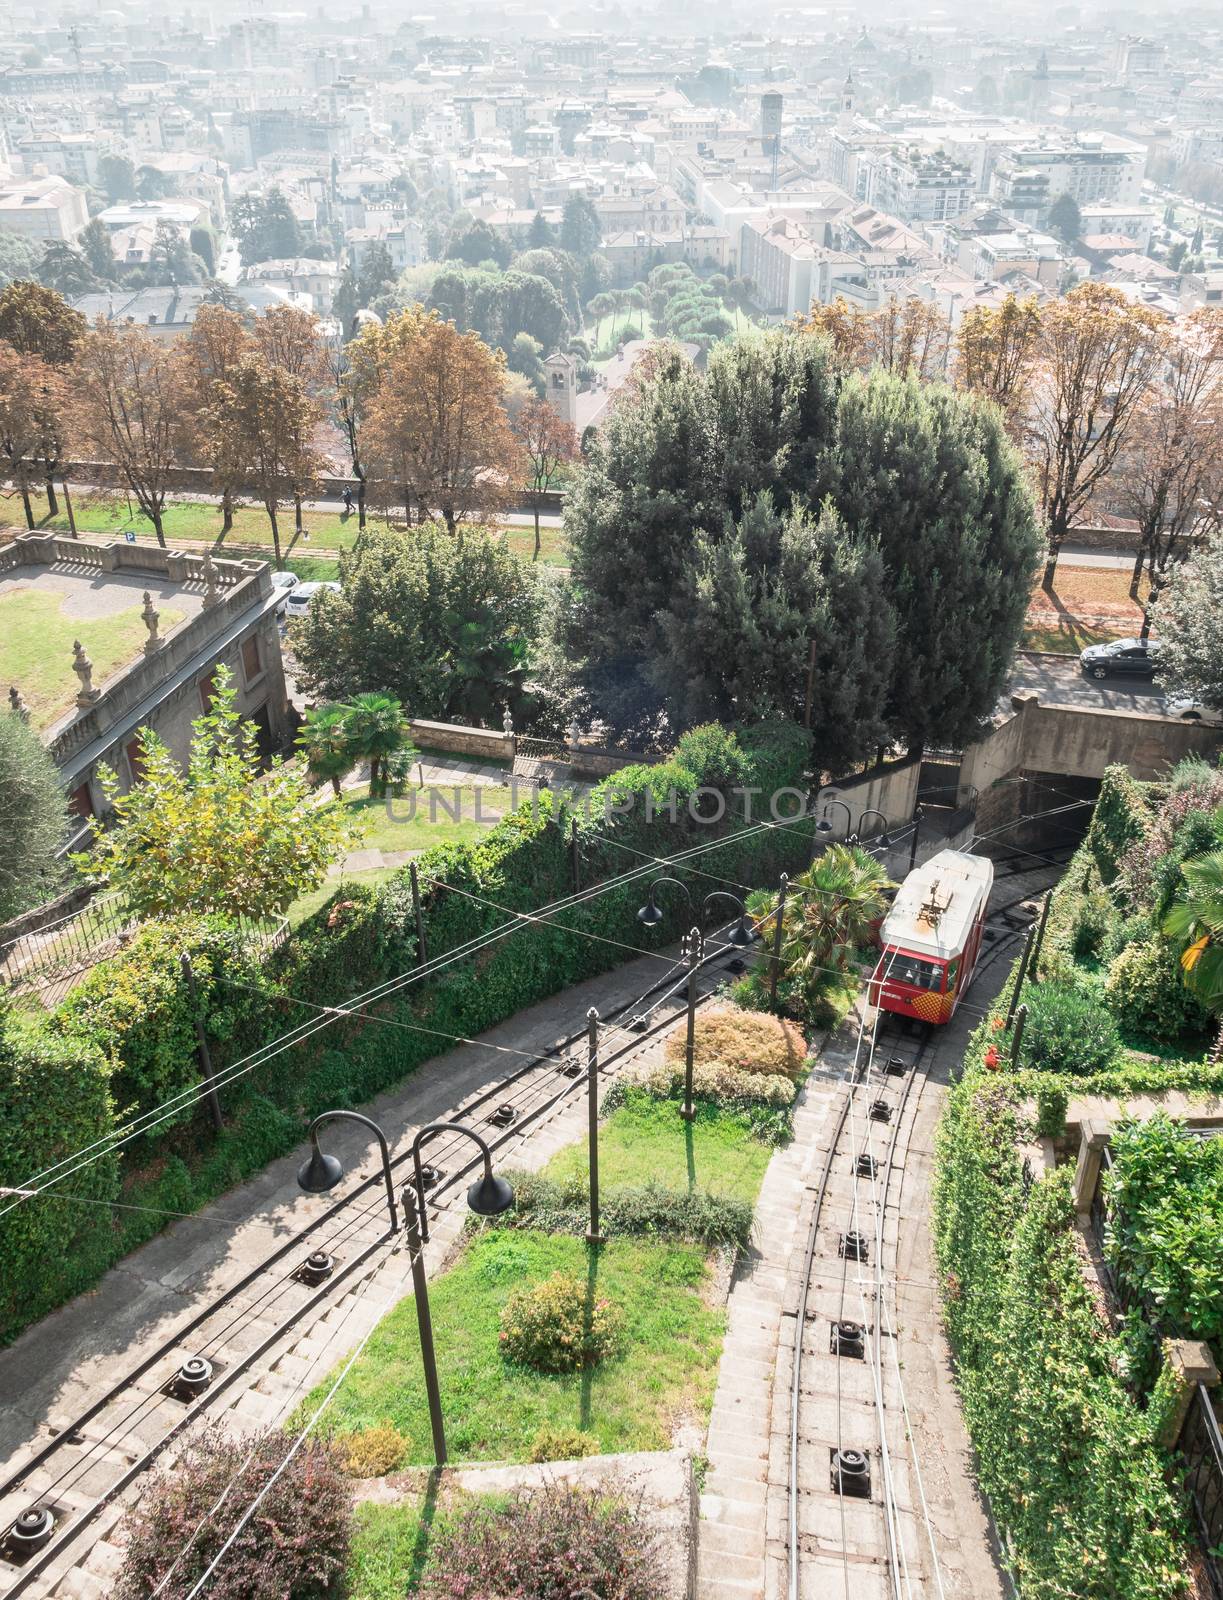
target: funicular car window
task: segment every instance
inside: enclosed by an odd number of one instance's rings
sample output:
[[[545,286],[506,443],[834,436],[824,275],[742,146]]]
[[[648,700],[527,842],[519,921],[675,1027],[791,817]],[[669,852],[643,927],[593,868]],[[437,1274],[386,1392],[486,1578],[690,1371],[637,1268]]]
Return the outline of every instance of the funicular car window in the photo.
[[[942,982],[943,968],[931,962],[902,953],[897,956],[891,970],[891,978],[898,983],[931,991],[940,991]]]

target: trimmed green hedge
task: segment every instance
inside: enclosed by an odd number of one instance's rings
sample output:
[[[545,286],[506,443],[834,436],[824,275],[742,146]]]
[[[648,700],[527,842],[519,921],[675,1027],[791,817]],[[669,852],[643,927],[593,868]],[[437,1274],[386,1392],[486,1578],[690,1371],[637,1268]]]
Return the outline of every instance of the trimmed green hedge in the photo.
[[[1115,880],[1122,859],[1131,848],[1145,837],[1151,826],[1151,814],[1147,801],[1148,788],[1134,779],[1123,766],[1111,766],[1104,771],[1097,803],[1087,835],[1087,843],[1102,881],[1107,887]]]
[[[113,1128],[108,1065],[103,1053],[87,1042],[57,1035],[46,1022],[0,1011],[0,1184],[16,1187],[38,1172],[105,1138]],[[22,1327],[91,1283],[108,1262],[114,1215],[108,1205],[87,1203],[114,1199],[118,1192],[118,1162],[112,1155],[93,1163],[70,1180],[70,1191],[83,1200],[34,1199],[15,1206],[0,1224],[6,1267],[0,1275],[0,1329]],[[0,1199],[0,1210],[11,1202]]]
[[[661,949],[693,920],[676,893],[661,900],[667,920],[649,931],[635,919],[651,877],[664,872],[688,881],[696,903],[715,883],[681,868],[650,868],[649,859],[720,839],[695,862],[698,871],[750,887],[807,863],[811,837],[802,826],[753,831],[738,819],[709,823],[692,816],[686,800],[698,788],[804,788],[809,742],[800,729],[767,725],[731,735],[719,728],[693,730],[667,765],[626,769],[597,789],[587,816],[551,790],[526,803],[473,844],[435,848],[418,860],[430,957],[444,957],[469,939],[510,925],[509,911],[532,911],[572,893],[570,826],[576,820],[584,889],[642,867],[646,875],[574,907],[547,924],[527,923],[430,977],[374,1004],[377,1016],[445,1034],[475,1036],[523,1008],[623,962],[636,949]],[[178,952],[190,949],[217,1072],[294,1027],[415,965],[416,933],[406,870],[375,888],[341,887],[261,969],[242,956],[231,931],[217,918],[148,926],[127,951],[100,965],[52,1018],[48,1031],[66,1057],[80,1053],[123,1111],[147,1109],[198,1080],[194,1019],[183,985]],[[325,1109],[361,1105],[446,1048],[436,1034],[352,1018],[338,1021],[261,1064],[220,1094],[228,1125],[217,1135],[200,1105],[127,1145],[121,1157],[122,1199],[133,1204],[188,1212],[294,1147],[310,1117]],[[26,1132],[24,1120],[49,1113],[31,1098],[13,1101],[10,1182],[18,1183],[49,1164],[39,1150],[66,1151],[91,1142],[115,1126],[109,1101],[95,1106],[86,1136],[76,1137],[78,1109],[49,1108],[50,1128]],[[67,1239],[55,1280],[72,1294],[164,1223],[155,1213],[129,1211],[91,1235],[88,1249]],[[57,1301],[51,1288],[40,1301],[15,1296],[0,1321],[0,1338],[9,1337]],[[15,1281],[42,1269],[21,1241],[8,1266]],[[705,816],[717,808],[706,795],[695,808]]]

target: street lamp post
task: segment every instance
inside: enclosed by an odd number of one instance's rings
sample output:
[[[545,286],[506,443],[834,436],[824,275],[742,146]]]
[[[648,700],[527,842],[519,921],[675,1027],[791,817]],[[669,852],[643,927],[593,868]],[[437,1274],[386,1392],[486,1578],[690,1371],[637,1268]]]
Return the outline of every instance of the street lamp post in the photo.
[[[864,822],[868,816],[878,817],[882,825],[878,838],[878,846],[885,850],[890,849],[891,841],[886,816],[877,808],[868,808],[860,814],[857,827],[855,831],[860,839],[862,835]]]
[[[484,1173],[467,1191],[467,1205],[477,1216],[497,1216],[514,1204],[512,1186],[492,1173],[489,1148],[478,1134],[456,1122],[437,1122],[423,1127],[413,1141],[414,1183],[405,1185],[402,1194],[424,1373],[436,1463],[445,1466],[447,1454],[426,1274],[423,1261],[423,1242],[428,1238],[423,1179],[418,1150],[426,1137],[443,1130],[466,1134],[480,1146],[484,1159]],[[393,1232],[399,1231],[388,1144],[382,1129],[368,1117],[354,1111],[337,1110],[322,1113],[310,1124],[311,1155],[298,1172],[298,1184],[307,1193],[324,1193],[335,1187],[344,1177],[344,1167],[338,1158],[321,1150],[317,1136],[320,1125],[333,1120],[351,1120],[373,1132],[380,1146]]]
[[[919,801],[915,806],[913,817],[913,828],[911,842],[909,862],[909,872],[914,870],[918,845],[920,825],[924,815],[924,808]]]
[[[599,1225],[598,1112],[598,1037],[599,1015],[596,1008],[591,1007],[587,1013],[588,1033],[588,1160],[589,1182],[589,1224],[586,1237],[589,1243],[596,1246],[604,1241]]]
[[[845,810],[847,815],[846,832],[847,837],[853,830],[853,820],[851,807],[845,800],[834,797],[824,802],[823,809],[825,816],[830,806],[839,806]],[[828,823],[828,831],[832,832],[832,825]]]
[[[776,1001],[781,962],[781,948],[784,931],[784,917],[789,881],[788,875],[783,872],[781,876],[777,903],[774,914],[776,919],[772,947],[769,983],[770,999]]]
[[[687,977],[687,1024],[686,1033],[684,1101],[680,1111],[680,1116],[689,1121],[694,1120],[693,1085],[697,991],[697,978],[704,956],[704,942],[701,929],[694,925],[687,937],[688,972]]]

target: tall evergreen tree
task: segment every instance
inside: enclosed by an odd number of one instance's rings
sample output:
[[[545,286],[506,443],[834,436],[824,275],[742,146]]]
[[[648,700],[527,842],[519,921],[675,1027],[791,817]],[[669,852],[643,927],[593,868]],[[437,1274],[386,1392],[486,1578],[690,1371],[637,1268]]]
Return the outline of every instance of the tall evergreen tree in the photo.
[[[887,598],[882,559],[873,542],[848,533],[829,502],[817,517],[804,507],[778,512],[766,491],[756,496],[739,522],[720,540],[699,532],[669,608],[658,619],[658,645],[649,670],[677,721],[805,719],[808,681],[811,685],[811,727],[820,761],[834,768],[869,754],[887,737],[884,709],[890,684],[895,641],[895,616]]]
[[[573,194],[566,202],[563,211],[560,238],[561,247],[579,259],[589,257],[597,250],[601,242],[601,225],[596,211],[591,201],[585,195]]]
[[[1001,691],[1021,629],[1040,548],[1033,505],[1020,462],[995,408],[943,388],[878,372],[866,378],[852,377],[842,393],[839,411],[840,446],[844,468],[836,501],[848,527],[862,536],[878,537],[887,573],[887,587],[898,616],[897,651],[887,714],[896,735],[915,747],[932,742],[955,744],[972,737]]]

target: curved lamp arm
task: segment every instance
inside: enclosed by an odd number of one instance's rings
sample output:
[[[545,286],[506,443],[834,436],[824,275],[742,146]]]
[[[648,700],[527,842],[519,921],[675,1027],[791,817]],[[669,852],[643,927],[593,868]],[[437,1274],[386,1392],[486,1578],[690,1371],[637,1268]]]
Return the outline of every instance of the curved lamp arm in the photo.
[[[877,808],[869,808],[860,814],[857,832],[861,838],[863,830],[863,824],[868,816],[877,817],[882,825],[880,830],[879,841],[886,849],[890,843],[888,822],[886,816]]]
[[[846,831],[847,836],[853,829],[852,809],[845,800],[833,797],[823,803],[822,809],[825,814],[830,806],[839,806],[845,810],[847,818]]]
[[[385,1135],[377,1123],[359,1112],[343,1109],[325,1111],[314,1118],[309,1129],[312,1151],[308,1168],[321,1172],[326,1161],[335,1161],[335,1157],[325,1157],[319,1145],[318,1129],[329,1121],[344,1120],[355,1122],[375,1134],[381,1153],[388,1205],[392,1223],[392,1231],[398,1231],[398,1216],[395,1201],[389,1150]],[[338,1171],[333,1183],[342,1175]]]
[[[638,912],[638,919],[651,927],[661,920],[661,913],[656,904],[656,890],[662,885],[671,885],[680,889],[689,908],[692,904],[691,895],[686,885],[676,878],[664,876],[655,880],[650,886],[646,904]]]
[[[458,1133],[470,1138],[479,1148],[483,1158],[485,1182],[491,1184],[493,1180],[491,1152],[487,1142],[474,1130],[460,1123],[449,1121],[439,1121],[427,1124],[420,1129],[413,1140],[411,1151],[413,1163],[417,1213],[422,1241],[427,1242],[429,1237],[421,1154],[422,1147],[436,1135],[443,1132]]]

